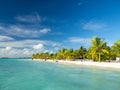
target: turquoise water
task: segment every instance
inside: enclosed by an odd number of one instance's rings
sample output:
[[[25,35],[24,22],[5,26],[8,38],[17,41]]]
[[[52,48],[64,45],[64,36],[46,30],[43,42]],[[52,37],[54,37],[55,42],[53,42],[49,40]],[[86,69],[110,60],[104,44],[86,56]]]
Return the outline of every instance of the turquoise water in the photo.
[[[55,63],[46,62],[36,61],[24,59],[0,59],[0,90],[120,90],[120,71],[111,70],[99,69],[92,68],[80,66],[70,65],[66,65]]]

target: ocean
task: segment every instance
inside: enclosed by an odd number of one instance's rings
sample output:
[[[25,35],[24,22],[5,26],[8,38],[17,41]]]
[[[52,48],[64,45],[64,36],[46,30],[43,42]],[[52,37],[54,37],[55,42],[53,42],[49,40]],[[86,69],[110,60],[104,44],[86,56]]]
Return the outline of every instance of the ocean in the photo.
[[[37,61],[29,59],[0,59],[0,90],[120,90],[120,71],[107,69],[86,67],[87,66],[82,66],[67,64],[54,63],[50,62],[41,61]]]

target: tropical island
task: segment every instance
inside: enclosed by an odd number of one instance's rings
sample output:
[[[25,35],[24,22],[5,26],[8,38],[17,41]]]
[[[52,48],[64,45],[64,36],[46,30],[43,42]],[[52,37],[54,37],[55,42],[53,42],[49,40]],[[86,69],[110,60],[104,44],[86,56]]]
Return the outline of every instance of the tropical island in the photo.
[[[120,29],[120,0],[0,0],[0,90],[120,90]]]
[[[107,65],[103,63],[101,63],[105,65],[97,65],[99,66],[114,67],[114,66],[118,68],[120,68],[120,65],[117,64],[120,64],[115,62],[119,62],[120,56],[120,40],[116,41],[112,46],[108,46],[104,39],[102,38],[101,38],[94,36],[91,41],[91,44],[89,48],[88,49],[84,48],[86,47],[80,46],[80,48],[75,50],[71,49],[67,49],[63,48],[60,50],[59,50],[55,53],[44,52],[42,53],[37,53],[32,55],[32,59],[39,60],[46,60],[44,61],[48,60],[48,61],[52,60],[58,62],[58,61],[64,63],[64,62],[78,64],[82,64],[78,62],[77,63],[73,61],[82,61],[80,62],[85,61],[83,62],[87,61],[87,65],[91,65],[95,66],[95,65],[100,63],[96,63],[97,62],[114,62],[115,64],[112,63],[111,65]],[[96,62],[95,63],[92,63],[90,62]],[[86,63],[85,64],[86,66]]]

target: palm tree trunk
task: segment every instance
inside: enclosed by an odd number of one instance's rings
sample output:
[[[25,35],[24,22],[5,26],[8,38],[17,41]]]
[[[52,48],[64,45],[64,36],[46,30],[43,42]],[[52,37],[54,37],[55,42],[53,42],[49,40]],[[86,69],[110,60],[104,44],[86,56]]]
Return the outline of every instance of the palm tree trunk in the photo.
[[[101,53],[99,51],[99,63],[101,60]]]

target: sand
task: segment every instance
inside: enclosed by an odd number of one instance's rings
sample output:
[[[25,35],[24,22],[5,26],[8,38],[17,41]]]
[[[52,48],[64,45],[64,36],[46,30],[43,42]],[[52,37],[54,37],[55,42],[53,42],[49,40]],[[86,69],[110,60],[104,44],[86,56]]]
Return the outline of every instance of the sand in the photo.
[[[101,67],[105,68],[103,67],[110,68],[115,68],[120,69],[120,63],[118,62],[99,62],[85,61],[76,61],[62,60],[57,60],[57,62],[52,60],[46,60],[49,62],[53,62],[67,64],[72,64],[81,65],[94,66]],[[37,60],[42,60],[40,59],[34,59]],[[43,59],[42,61],[44,61]]]

